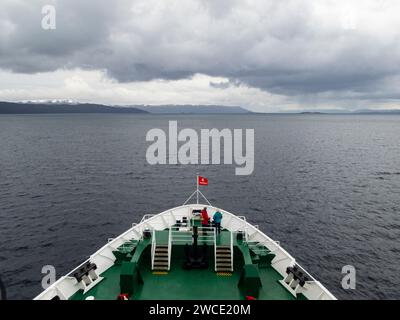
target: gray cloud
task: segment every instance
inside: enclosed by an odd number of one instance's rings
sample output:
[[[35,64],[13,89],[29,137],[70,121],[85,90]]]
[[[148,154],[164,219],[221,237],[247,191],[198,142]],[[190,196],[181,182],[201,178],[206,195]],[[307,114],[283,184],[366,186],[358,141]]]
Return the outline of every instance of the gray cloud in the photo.
[[[0,25],[3,31],[0,35],[0,68],[20,73],[34,73],[65,68],[78,68],[90,70],[105,70],[109,76],[120,82],[143,81],[155,79],[183,79],[198,73],[228,78],[229,82],[209,83],[214,88],[243,84],[277,94],[305,99],[312,95],[354,99],[388,99],[399,96],[400,91],[395,88],[385,89],[388,79],[398,79],[400,64],[400,25],[397,21],[396,12],[399,8],[395,1],[370,0],[362,1],[328,1],[296,1],[292,0],[270,1],[148,1],[119,0],[114,2],[106,0],[81,1],[75,0],[46,1],[36,0],[28,1],[2,0],[0,7]],[[57,29],[50,31],[41,30],[41,6],[54,3],[57,13]]]

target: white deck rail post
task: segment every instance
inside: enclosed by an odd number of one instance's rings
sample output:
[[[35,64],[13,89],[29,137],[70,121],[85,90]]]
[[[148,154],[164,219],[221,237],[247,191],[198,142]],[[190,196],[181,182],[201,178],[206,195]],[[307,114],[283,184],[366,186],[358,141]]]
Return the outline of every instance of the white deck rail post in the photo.
[[[231,270],[233,273],[233,256],[234,258],[233,251],[233,232],[230,232],[230,242],[231,258]]]
[[[168,272],[170,269],[171,260],[172,242],[172,228],[171,226],[169,230],[168,243]]]
[[[217,252],[216,247],[217,249],[216,234],[216,229],[215,227],[213,232],[214,234],[214,257],[215,269],[215,273],[217,270],[217,254],[216,254]]]
[[[153,271],[154,268],[155,251],[156,243],[155,234],[155,230],[153,228],[152,233],[152,239],[151,256],[151,265]]]

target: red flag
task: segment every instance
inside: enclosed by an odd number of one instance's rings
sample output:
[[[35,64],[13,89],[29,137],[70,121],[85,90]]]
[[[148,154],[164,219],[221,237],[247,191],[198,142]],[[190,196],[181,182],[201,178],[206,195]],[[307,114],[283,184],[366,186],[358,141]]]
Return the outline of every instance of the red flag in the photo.
[[[198,176],[198,185],[200,185],[207,186],[208,184],[208,179],[204,177],[200,176]]]

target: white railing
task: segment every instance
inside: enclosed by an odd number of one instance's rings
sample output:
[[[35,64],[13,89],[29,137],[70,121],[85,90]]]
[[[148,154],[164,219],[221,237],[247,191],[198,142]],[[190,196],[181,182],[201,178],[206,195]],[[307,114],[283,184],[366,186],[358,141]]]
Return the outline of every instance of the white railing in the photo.
[[[168,270],[170,270],[171,259],[172,249],[172,228],[169,229],[168,242]]]
[[[216,228],[214,228],[214,256],[215,268],[215,272],[217,272],[217,257],[216,250],[217,246],[216,239],[217,238],[216,235]]]
[[[231,270],[233,273],[233,256],[234,258],[233,249],[233,232],[230,232],[230,242],[231,258]]]
[[[173,226],[175,227],[171,227],[171,237],[172,243],[184,242],[188,242],[193,243],[193,227],[186,229],[188,230],[180,231],[179,228],[181,227],[179,227]],[[214,242],[215,236],[214,232],[216,228],[210,227],[198,227],[198,231],[203,233],[206,232],[206,235],[198,233],[198,241],[207,242]]]
[[[201,236],[198,232],[198,241],[215,243],[216,236],[215,235],[215,228],[211,227],[197,227],[199,233],[201,231],[202,233],[206,232],[206,235],[202,234]]]
[[[153,271],[154,268],[155,253],[156,243],[155,234],[155,230],[153,228],[152,232],[152,236],[151,253],[151,267]]]

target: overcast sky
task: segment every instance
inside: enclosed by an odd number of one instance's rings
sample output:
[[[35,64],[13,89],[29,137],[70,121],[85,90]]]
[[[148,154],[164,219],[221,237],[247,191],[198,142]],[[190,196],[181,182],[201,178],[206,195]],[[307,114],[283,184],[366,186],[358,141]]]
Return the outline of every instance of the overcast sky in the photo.
[[[400,1],[396,0],[231,0],[156,0],[84,0],[0,0],[0,100],[12,101],[50,99],[68,99],[109,104],[206,104],[239,105],[255,111],[270,111],[309,109],[321,109],[400,108]],[[42,29],[42,7],[49,4],[56,8],[56,30]]]

